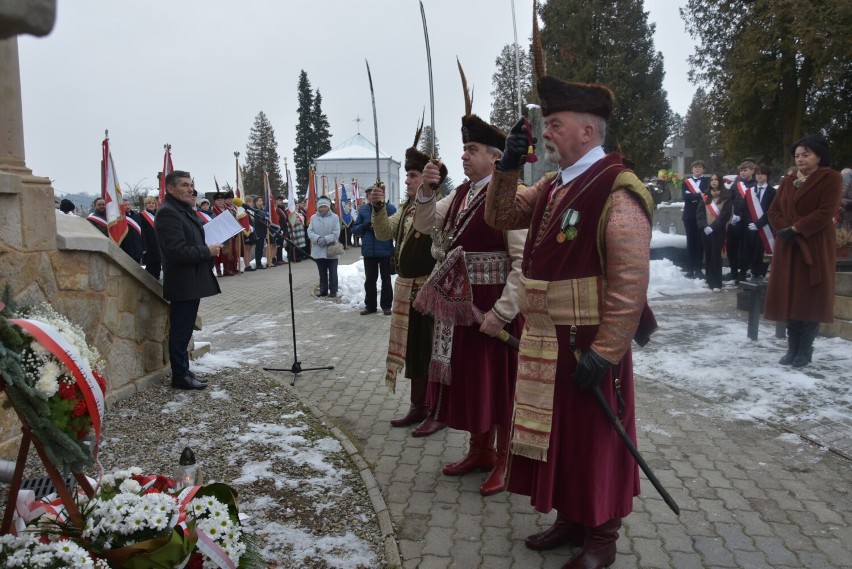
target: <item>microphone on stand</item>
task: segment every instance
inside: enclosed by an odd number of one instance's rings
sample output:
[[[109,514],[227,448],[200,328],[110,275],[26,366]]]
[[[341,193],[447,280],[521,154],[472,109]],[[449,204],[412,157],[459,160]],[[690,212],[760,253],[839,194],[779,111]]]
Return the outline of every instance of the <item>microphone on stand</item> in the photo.
[[[258,213],[262,211],[247,204],[240,198],[234,198],[232,201],[233,205],[238,206],[236,207],[241,207],[248,211]]]

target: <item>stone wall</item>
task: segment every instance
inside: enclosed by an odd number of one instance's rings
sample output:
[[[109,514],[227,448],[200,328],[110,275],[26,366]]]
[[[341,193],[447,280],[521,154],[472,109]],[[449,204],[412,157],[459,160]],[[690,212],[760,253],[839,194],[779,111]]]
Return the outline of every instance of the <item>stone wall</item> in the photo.
[[[19,176],[0,172],[0,286],[10,285],[16,302],[21,305],[47,301],[63,314],[84,329],[88,340],[99,350],[106,360],[108,375],[107,404],[127,396],[152,381],[163,377],[168,367],[167,344],[168,304],[162,297],[162,286],[119,248],[82,218],[62,214],[53,208],[53,192],[48,184],[23,184]],[[20,430],[13,411],[9,409],[0,414],[0,456],[11,458],[16,454]]]
[[[852,341],[852,272],[848,271],[837,271],[836,276],[834,322],[831,324],[821,324],[820,335],[832,337],[838,337]]]

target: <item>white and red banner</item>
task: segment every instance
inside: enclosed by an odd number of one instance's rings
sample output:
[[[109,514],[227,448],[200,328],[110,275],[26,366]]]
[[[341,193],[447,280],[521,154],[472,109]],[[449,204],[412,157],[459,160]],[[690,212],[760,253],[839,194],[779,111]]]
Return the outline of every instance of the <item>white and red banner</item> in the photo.
[[[82,394],[91,420],[94,433],[94,439],[92,451],[93,458],[97,463],[97,457],[104,412],[104,393],[96,380],[95,373],[73,345],[55,328],[49,324],[37,320],[27,319],[10,319],[9,322],[18,325],[34,338],[41,345],[62,362],[71,374]]]
[[[288,168],[286,171],[287,181],[288,194],[287,199],[287,213],[291,214],[296,212],[296,199],[295,188],[293,184],[290,172]]]
[[[244,187],[242,175],[242,171],[237,158],[236,170],[236,174],[235,189],[234,193],[236,198],[244,199],[243,194],[243,187]]]
[[[166,176],[174,170],[172,159],[170,151],[171,145],[166,143],[165,147],[165,151],[161,173],[159,181],[159,198],[158,202],[161,206],[165,199]]]
[[[687,178],[684,180],[684,184],[688,191],[694,194],[702,195],[699,185],[691,178]]]
[[[264,186],[267,218],[271,224],[280,226],[280,222],[275,203],[275,199],[272,193],[269,181],[268,172],[264,171]]]
[[[106,203],[106,220],[109,235],[115,243],[121,244],[128,230],[127,222],[121,205],[122,199],[121,190],[109,147],[109,139],[105,138],[102,144],[103,155],[102,162],[102,196]]]
[[[751,188],[747,192],[746,202],[749,209],[752,220],[756,223],[764,214],[763,210],[757,195]],[[763,244],[764,249],[767,254],[772,254],[774,250],[775,240],[769,224],[767,224],[757,230]]]

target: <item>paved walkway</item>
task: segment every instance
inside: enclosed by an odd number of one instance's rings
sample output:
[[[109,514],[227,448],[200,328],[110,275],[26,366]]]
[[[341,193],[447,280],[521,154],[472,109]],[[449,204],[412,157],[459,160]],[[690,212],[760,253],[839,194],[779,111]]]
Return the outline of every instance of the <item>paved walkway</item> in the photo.
[[[681,508],[681,516],[674,515],[646,480],[620,535],[616,568],[799,568],[852,567],[852,461],[767,424],[732,419],[722,406],[640,377],[637,382],[638,447]],[[364,316],[312,295],[319,278],[312,262],[293,264],[298,356],[302,366],[335,365],[335,370],[306,372],[299,376],[294,387],[353,437],[373,470],[391,514],[405,568],[559,568],[573,553],[569,547],[539,554],[524,547],[522,538],[552,524],[555,514],[539,515],[529,506],[527,497],[505,494],[484,498],[478,492],[484,473],[452,478],[440,474],[441,464],[459,459],[466,448],[466,434],[445,430],[428,438],[410,438],[408,429],[392,429],[387,421],[408,408],[408,388],[404,379],[393,396],[384,387],[383,370],[390,318],[379,314]],[[224,294],[202,302],[203,329],[195,339],[212,342],[213,353],[248,354],[247,364],[290,369],[294,359],[286,266],[220,280]],[[734,301],[732,292],[707,296],[720,312],[727,312]],[[349,249],[342,263],[357,262],[359,249]]]

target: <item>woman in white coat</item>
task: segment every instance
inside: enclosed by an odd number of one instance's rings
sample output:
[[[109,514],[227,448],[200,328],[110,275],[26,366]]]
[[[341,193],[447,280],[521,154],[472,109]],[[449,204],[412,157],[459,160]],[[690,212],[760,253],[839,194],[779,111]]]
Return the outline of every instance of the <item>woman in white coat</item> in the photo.
[[[308,237],[312,244],[311,255],[315,260],[319,271],[320,281],[320,292],[318,296],[336,298],[338,289],[338,275],[337,270],[339,257],[330,257],[327,250],[329,245],[337,242],[340,232],[340,220],[330,209],[330,200],[325,195],[317,200],[317,213],[311,217],[308,228]]]

